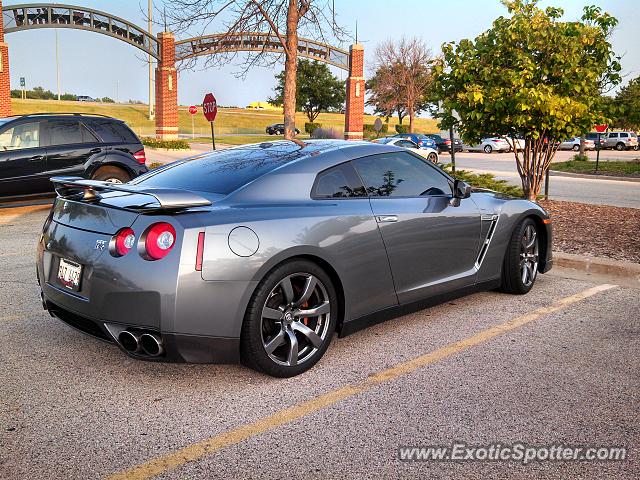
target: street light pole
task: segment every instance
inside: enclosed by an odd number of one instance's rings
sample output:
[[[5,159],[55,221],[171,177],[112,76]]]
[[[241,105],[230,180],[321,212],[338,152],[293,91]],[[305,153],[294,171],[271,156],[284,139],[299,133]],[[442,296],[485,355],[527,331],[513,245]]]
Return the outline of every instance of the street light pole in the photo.
[[[60,87],[59,63],[58,38],[58,32],[56,28],[55,30],[55,48],[56,70],[57,92],[57,100],[59,101],[61,100]]]
[[[148,115],[150,120],[154,120],[154,103],[153,80],[153,58],[151,54],[148,55],[149,73],[149,98],[148,102],[149,110]],[[148,0],[148,30],[149,36],[152,36],[152,8],[153,10],[152,0]]]

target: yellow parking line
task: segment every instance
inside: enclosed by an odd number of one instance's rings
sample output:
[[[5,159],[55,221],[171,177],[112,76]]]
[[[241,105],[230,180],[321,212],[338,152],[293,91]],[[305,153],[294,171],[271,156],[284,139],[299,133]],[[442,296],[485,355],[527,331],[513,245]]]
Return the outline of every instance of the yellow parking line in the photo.
[[[599,293],[616,287],[616,285],[603,284],[563,298],[546,307],[542,307],[534,311],[493,327],[467,338],[390,368],[373,374],[361,382],[349,385],[329,392],[310,400],[277,412],[263,419],[253,422],[185,447],[108,477],[109,480],[138,480],[147,479],[201,458],[216,451],[269,431],[358,394],[366,391],[382,383],[387,382],[448,357],[454,354],[480,344],[589,297]]]

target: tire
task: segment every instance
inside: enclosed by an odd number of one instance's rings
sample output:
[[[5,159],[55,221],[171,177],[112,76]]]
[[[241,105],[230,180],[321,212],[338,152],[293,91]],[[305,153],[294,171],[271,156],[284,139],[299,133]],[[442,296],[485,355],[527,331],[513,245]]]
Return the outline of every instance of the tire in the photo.
[[[434,164],[437,164],[438,162],[438,157],[436,153],[431,152],[427,157],[428,161],[429,161]]]
[[[241,335],[241,360],[248,367],[275,377],[286,378],[301,374],[314,366],[326,352],[336,328],[338,309],[337,294],[330,278],[325,271],[316,264],[305,260],[293,260],[282,264],[267,274],[259,284],[250,301],[244,319]],[[320,314],[305,317],[296,312],[312,312],[316,309]],[[307,288],[311,284],[313,289]]]
[[[493,150],[491,146],[492,145],[485,145],[483,148],[484,153],[489,154],[491,154]]]
[[[93,180],[105,181],[117,183],[125,183],[131,181],[131,177],[126,171],[121,168],[113,166],[103,166],[96,171],[92,177]]]
[[[515,228],[509,242],[503,263],[502,274],[501,291],[513,294],[525,294],[529,292],[533,286],[537,277],[539,260],[539,242],[540,236],[535,222],[530,218],[526,218]],[[528,272],[525,274],[525,268]]]
[[[625,150],[625,144],[621,142],[620,142],[616,144],[615,148],[617,151],[621,151]]]
[[[580,150],[580,146],[578,145],[573,145],[572,148],[572,150],[577,152],[578,151]]]

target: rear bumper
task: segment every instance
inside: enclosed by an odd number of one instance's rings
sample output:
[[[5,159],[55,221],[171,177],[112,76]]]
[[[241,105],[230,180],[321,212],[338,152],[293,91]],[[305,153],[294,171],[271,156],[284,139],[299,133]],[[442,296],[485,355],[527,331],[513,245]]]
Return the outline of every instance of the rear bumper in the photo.
[[[130,357],[143,360],[179,363],[206,363],[227,364],[239,362],[240,338],[226,338],[201,335],[192,335],[173,333],[163,333],[159,331],[140,327],[140,325],[133,325],[106,323],[100,320],[88,317],[55,304],[42,293],[43,307],[49,312],[51,316],[57,318],[73,328],[100,340],[117,345],[120,349]],[[158,356],[150,356],[143,353],[138,354],[129,352],[122,347],[117,338],[117,333],[130,328],[137,331],[157,334],[161,338],[164,348],[163,354]]]

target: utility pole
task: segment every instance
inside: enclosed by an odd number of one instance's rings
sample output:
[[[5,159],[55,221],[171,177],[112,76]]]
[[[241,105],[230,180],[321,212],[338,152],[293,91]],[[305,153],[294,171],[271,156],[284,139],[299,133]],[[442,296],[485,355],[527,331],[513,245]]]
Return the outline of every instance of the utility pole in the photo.
[[[55,29],[55,47],[56,69],[57,91],[57,100],[59,101],[61,100],[60,87],[59,63],[59,59],[58,38],[58,31],[59,30]]]
[[[148,115],[150,120],[153,120],[155,116],[154,111],[154,103],[153,80],[153,57],[150,53],[148,57],[149,69],[149,98],[148,102],[149,110]],[[149,36],[152,36],[152,14],[153,4],[152,0],[148,0],[148,32]]]

